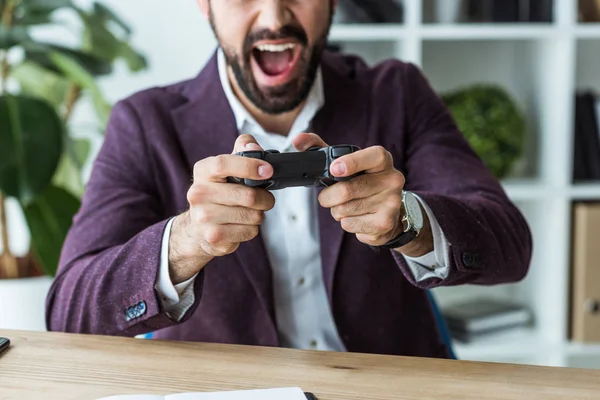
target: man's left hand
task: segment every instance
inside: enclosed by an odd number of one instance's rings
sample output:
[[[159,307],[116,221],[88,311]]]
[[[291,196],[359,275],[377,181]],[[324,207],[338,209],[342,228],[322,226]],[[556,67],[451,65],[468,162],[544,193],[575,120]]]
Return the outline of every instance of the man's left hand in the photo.
[[[382,146],[373,146],[339,158],[331,166],[331,173],[337,177],[346,177],[360,172],[364,174],[324,189],[320,194],[318,199],[321,206],[330,209],[333,217],[340,222],[343,229],[348,232],[355,234],[358,240],[368,245],[377,246],[384,244],[395,238],[403,231],[402,216],[402,193],[405,183],[405,176],[394,168],[392,155]],[[294,145],[300,152],[312,147],[324,147],[328,145],[316,134],[301,134],[294,141]]]

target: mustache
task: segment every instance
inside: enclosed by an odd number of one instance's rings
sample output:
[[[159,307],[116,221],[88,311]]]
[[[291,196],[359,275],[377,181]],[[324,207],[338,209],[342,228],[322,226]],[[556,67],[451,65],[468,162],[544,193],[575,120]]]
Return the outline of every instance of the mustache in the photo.
[[[250,53],[255,43],[262,40],[274,40],[294,38],[298,40],[301,45],[308,45],[308,38],[306,33],[302,27],[295,25],[286,25],[277,31],[273,31],[266,29],[261,30],[248,34],[245,39],[244,48],[246,54]]]

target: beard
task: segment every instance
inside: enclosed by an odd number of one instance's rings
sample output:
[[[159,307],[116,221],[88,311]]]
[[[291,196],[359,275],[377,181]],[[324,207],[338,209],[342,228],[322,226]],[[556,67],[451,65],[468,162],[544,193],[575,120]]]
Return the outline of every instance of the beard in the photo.
[[[319,68],[321,55],[327,44],[327,40],[333,17],[333,10],[331,7],[328,24],[323,32],[317,39],[314,45],[309,46],[307,34],[300,25],[287,25],[275,32],[268,30],[261,30],[249,33],[244,40],[242,55],[220,41],[211,10],[209,21],[222,49],[227,63],[231,68],[239,88],[250,102],[261,111],[267,114],[273,115],[292,111],[305,101],[314,83]],[[280,39],[295,39],[303,46],[296,66],[297,76],[285,84],[273,87],[261,88],[257,83],[251,68],[251,60],[255,43],[261,40],[277,40]]]

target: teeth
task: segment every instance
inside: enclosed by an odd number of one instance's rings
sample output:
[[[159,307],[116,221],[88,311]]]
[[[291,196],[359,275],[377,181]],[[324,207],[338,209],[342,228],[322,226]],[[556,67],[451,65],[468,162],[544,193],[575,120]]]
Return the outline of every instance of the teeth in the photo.
[[[260,51],[277,52],[281,52],[296,48],[296,44],[292,43],[287,43],[289,44],[265,44],[257,46],[257,47]]]

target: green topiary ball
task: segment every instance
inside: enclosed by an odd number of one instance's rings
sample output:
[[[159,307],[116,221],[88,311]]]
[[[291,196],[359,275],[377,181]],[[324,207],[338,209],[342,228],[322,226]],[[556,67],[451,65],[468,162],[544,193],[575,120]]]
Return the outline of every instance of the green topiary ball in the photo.
[[[445,94],[441,97],[448,107],[458,127],[475,151],[495,176],[499,179],[506,177],[523,152],[527,128],[526,118],[508,93],[502,88],[495,85],[477,85]]]

